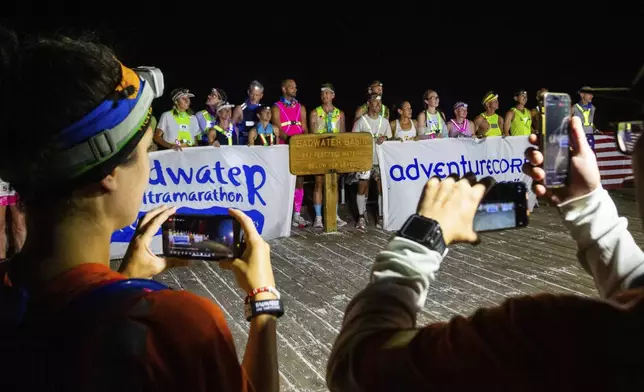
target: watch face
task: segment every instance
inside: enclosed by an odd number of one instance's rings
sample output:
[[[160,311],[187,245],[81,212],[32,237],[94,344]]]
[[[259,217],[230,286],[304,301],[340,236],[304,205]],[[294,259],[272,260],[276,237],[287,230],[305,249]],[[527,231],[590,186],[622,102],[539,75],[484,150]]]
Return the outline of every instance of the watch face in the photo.
[[[408,224],[404,230],[404,234],[411,239],[415,241],[421,242],[425,240],[429,231],[433,225],[431,221],[425,220],[419,217],[415,217],[409,220]]]

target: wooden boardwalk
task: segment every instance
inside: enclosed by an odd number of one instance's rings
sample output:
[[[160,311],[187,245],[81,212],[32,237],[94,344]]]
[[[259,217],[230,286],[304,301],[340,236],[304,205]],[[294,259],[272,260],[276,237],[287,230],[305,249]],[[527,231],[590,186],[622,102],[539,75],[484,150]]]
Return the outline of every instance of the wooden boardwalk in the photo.
[[[341,324],[343,313],[350,299],[367,284],[370,267],[376,253],[386,245],[391,234],[371,227],[365,231],[355,230],[352,221],[337,234],[323,234],[319,229],[294,229],[291,237],[271,241],[272,259],[277,285],[282,294],[287,313],[278,321],[278,347],[282,391],[325,391],[325,366],[332,344]],[[448,320],[455,315],[469,315],[478,308],[496,306],[509,297],[545,292],[595,296],[596,292],[591,278],[577,263],[575,245],[558,217],[556,208],[543,205],[532,214],[529,226],[525,229],[485,234],[480,246],[458,245],[452,247],[437,276],[436,282],[431,285],[426,305],[418,319],[419,324]],[[191,267],[169,271],[159,276],[159,280],[177,289],[184,289],[213,300],[224,310],[241,360],[249,327],[243,316],[242,293],[237,289],[232,274],[206,262],[199,262]],[[630,229],[639,245],[644,244],[641,220],[637,217],[632,189],[612,194],[621,215],[628,217]]]

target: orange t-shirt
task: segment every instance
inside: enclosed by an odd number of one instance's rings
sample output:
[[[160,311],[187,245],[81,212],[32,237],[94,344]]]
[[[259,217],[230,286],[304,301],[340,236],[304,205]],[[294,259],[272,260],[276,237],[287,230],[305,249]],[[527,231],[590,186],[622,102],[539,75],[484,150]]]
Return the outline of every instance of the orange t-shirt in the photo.
[[[110,329],[109,324],[101,325],[84,335],[78,362],[64,371],[68,374],[60,375],[66,390],[88,390],[195,391],[250,391],[254,390],[238,361],[231,333],[220,308],[208,300],[185,291],[162,290],[141,293],[133,307],[128,308],[126,318],[119,317],[120,323],[118,329]],[[101,264],[84,264],[65,272],[31,295],[39,307],[43,305],[54,312],[79,295],[108,281],[127,278]],[[5,286],[12,284],[5,275],[2,280]]]

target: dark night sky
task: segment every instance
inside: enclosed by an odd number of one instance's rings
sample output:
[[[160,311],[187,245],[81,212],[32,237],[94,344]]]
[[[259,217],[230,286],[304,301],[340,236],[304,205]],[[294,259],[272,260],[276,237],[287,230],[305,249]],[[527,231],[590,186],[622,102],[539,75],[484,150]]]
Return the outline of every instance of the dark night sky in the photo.
[[[224,88],[233,104],[242,102],[249,82],[256,78],[266,86],[263,103],[275,102],[280,93],[280,80],[293,77],[299,85],[298,99],[310,110],[319,104],[319,85],[327,81],[333,83],[336,89],[336,105],[351,117],[356,107],[363,102],[367,84],[375,78],[384,82],[384,102],[390,107],[402,100],[410,100],[415,116],[422,107],[422,93],[429,88],[436,89],[441,97],[441,108],[449,117],[452,113],[451,107],[454,102],[462,100],[470,104],[470,119],[483,109],[479,102],[485,91],[496,90],[500,95],[500,115],[512,105],[512,92],[521,87],[529,91],[529,107],[534,107],[537,88],[546,87],[553,91],[567,92],[576,100],[576,91],[581,85],[602,86],[629,86],[635,75],[644,62],[644,51],[641,43],[635,43],[641,50],[611,50],[602,55],[594,55],[602,50],[584,51],[567,48],[539,48],[531,50],[527,40],[522,44],[507,44],[505,55],[501,44],[469,49],[456,44],[450,48],[427,43],[407,48],[390,47],[377,38],[365,40],[365,45],[342,47],[337,39],[308,41],[316,50],[307,50],[295,39],[282,39],[292,47],[248,47],[248,43],[269,43],[269,39],[239,39],[240,47],[220,47],[218,42],[229,44],[235,41],[234,32],[220,32],[211,40],[199,39],[210,34],[198,24],[191,25],[189,37],[179,44],[176,32],[165,29],[152,29],[148,26],[124,27],[112,24],[57,25],[51,19],[38,25],[3,21],[20,32],[49,31],[78,32],[89,29],[96,31],[101,40],[114,48],[126,65],[155,65],[163,70],[166,80],[166,96],[154,104],[157,115],[170,107],[169,91],[177,87],[186,87],[196,94],[192,109],[201,110],[210,87]],[[596,97],[597,117],[601,125],[608,119],[608,108],[615,114],[615,104]],[[360,30],[346,30],[347,36],[360,38]],[[347,43],[362,42],[347,38]],[[346,32],[335,30],[337,37]],[[397,42],[394,34],[392,44]]]

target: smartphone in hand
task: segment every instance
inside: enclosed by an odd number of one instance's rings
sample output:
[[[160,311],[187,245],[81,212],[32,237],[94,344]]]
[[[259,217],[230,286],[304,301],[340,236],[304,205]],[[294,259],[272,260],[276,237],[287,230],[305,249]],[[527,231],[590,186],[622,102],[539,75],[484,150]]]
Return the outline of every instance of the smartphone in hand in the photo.
[[[567,185],[570,162],[570,154],[569,131],[571,112],[571,100],[569,95],[564,93],[553,93],[549,92],[544,94],[544,110],[543,117],[541,122],[542,126],[541,134],[539,138],[539,147],[544,157],[543,168],[545,172],[544,185],[550,188],[558,188]]]
[[[214,261],[227,260],[240,257],[244,249],[244,237],[240,224],[230,215],[197,215],[175,214],[168,219],[162,226],[163,255],[167,257],[198,260]]]
[[[476,213],[474,217],[474,231],[478,232],[493,231],[511,229],[524,227],[528,225],[527,192],[525,183],[521,182],[506,182],[495,184],[488,192],[479,205]]]

